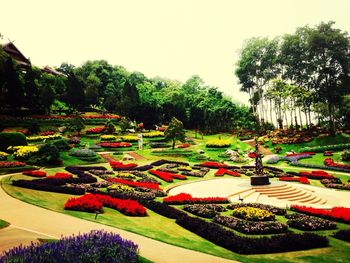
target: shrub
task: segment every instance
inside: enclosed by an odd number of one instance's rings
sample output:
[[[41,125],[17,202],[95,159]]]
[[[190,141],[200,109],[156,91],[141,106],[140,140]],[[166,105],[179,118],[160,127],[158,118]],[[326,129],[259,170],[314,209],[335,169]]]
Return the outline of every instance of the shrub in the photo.
[[[202,219],[188,216],[183,216],[176,219],[176,223],[188,230],[216,244],[236,253],[245,254],[261,254],[303,250],[328,246],[328,239],[325,237],[310,233],[298,234],[294,234],[290,233],[268,237],[256,238],[252,238],[239,236],[230,231],[225,229],[214,223],[208,222]]]
[[[15,132],[11,132],[7,133],[1,132],[0,135],[0,151],[6,151],[9,146],[24,146],[28,144],[25,136],[21,133]]]
[[[344,241],[350,242],[350,230],[342,230],[335,232],[333,235],[333,237]]]
[[[342,161],[350,161],[350,150],[344,150],[346,151],[342,152],[341,157]]]
[[[216,139],[215,140],[211,140],[207,141],[206,146],[206,147],[211,148],[222,148],[229,147],[231,145],[231,141],[230,140],[226,140]]]
[[[0,161],[8,160],[7,159],[8,154],[5,152],[1,152],[0,150]]]
[[[251,221],[274,221],[275,219],[275,215],[269,211],[258,208],[252,207],[242,207],[238,208],[235,208],[233,211],[233,216],[243,219]]]
[[[319,230],[325,230],[336,229],[337,226],[335,222],[328,220],[300,214],[290,214],[285,216],[288,219],[287,224],[291,227],[302,230],[310,231]]]
[[[142,204],[149,209],[159,214],[168,218],[175,219],[177,219],[186,215],[187,214],[182,211],[177,209],[166,204],[151,200],[146,200],[148,201],[141,201]]]
[[[64,139],[59,139],[61,140],[58,140],[52,143],[52,144],[56,146],[59,151],[63,151],[70,150],[71,146],[70,148],[68,141]]]
[[[60,158],[59,150],[58,149],[54,144],[51,143],[41,146],[35,157],[36,158],[35,163],[43,165],[46,164],[52,164],[54,165],[59,164],[62,162]]]
[[[148,138],[162,137],[164,136],[164,132],[160,131],[153,131],[146,133],[142,133],[143,137]]]
[[[86,157],[95,157],[97,156],[95,152],[91,150],[87,149],[72,149],[69,153],[70,156],[79,157],[77,158]]]
[[[320,152],[329,151],[337,151],[341,150],[348,149],[350,148],[350,143],[346,143],[342,144],[330,145],[319,146],[305,147],[299,150],[303,152],[306,151]]]
[[[278,222],[269,221],[263,222],[254,222],[242,220],[227,216],[220,216],[218,215],[214,217],[213,222],[218,223],[235,230],[246,234],[255,234],[259,235],[264,234],[274,234],[283,233],[287,231],[288,227],[288,225]]]
[[[117,234],[94,230],[86,234],[80,234],[76,236],[65,237],[56,242],[50,242],[39,245],[33,243],[29,246],[25,247],[25,246],[16,247],[4,253],[4,254],[0,259],[1,262],[74,262],[78,263],[107,262],[127,262],[134,263],[138,262],[138,246],[131,241],[122,238]]]
[[[212,218],[218,214],[218,212],[222,212],[226,210],[223,206],[212,204],[203,204],[205,205],[199,204],[196,204],[192,205],[185,205],[183,209],[186,211],[198,216],[206,218]]]
[[[62,137],[62,136],[58,134],[53,134],[55,135],[35,136],[27,137],[27,141],[32,142],[44,141],[48,140],[52,140],[61,139]]]

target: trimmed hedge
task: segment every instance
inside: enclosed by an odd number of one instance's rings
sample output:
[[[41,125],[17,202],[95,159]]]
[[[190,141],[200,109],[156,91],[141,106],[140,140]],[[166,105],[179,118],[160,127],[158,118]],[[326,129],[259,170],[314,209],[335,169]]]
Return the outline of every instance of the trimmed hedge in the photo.
[[[243,254],[262,254],[283,252],[292,251],[305,250],[315,248],[327,247],[329,244],[328,238],[310,233],[298,234],[288,233],[269,237],[253,238],[239,236],[228,230],[214,223],[208,222],[202,219],[188,216],[184,216],[177,219],[176,223],[186,229],[216,244],[236,253]]]
[[[345,144],[341,144],[329,145],[319,146],[305,147],[300,149],[300,152],[316,152],[333,151],[337,151],[346,149],[350,149],[350,143],[343,143]]]
[[[333,235],[333,237],[344,241],[350,242],[350,230],[342,230],[335,232]]]
[[[0,135],[0,151],[6,151],[9,146],[19,146],[28,145],[25,135],[21,133],[17,132],[1,132]]]

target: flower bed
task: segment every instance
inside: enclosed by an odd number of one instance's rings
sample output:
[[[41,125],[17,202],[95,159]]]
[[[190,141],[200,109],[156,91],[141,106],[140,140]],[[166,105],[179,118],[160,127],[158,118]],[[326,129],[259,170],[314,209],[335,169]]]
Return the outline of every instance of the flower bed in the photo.
[[[53,135],[37,136],[35,136],[27,137],[27,141],[30,142],[35,142],[47,140],[54,140],[61,139],[62,137],[61,135],[57,134],[53,134]]]
[[[134,135],[125,135],[121,137],[121,140],[127,142],[136,142],[138,141],[138,137]]]
[[[308,207],[304,206],[292,205],[291,210],[306,214],[324,218],[345,223],[350,224],[350,210],[349,208],[341,207],[333,207],[331,210]]]
[[[127,262],[134,263],[139,262],[138,249],[138,245],[129,240],[123,239],[117,234],[98,230],[94,230],[86,234],[80,234],[76,236],[65,237],[56,242],[50,242],[39,244],[36,242],[28,246],[21,246],[13,248],[0,256],[0,262],[77,262]]]
[[[86,134],[101,134],[104,130],[106,128],[102,127],[93,127],[95,128],[90,128],[86,130]]]
[[[222,148],[229,147],[231,145],[231,141],[229,140],[213,139],[215,140],[210,140],[206,142],[206,147],[209,148]]]
[[[128,142],[101,142],[99,145],[104,148],[123,148],[132,147],[132,144]]]
[[[156,183],[140,182],[136,182],[128,180],[115,178],[109,178],[108,181],[114,183],[118,183],[123,184],[134,187],[140,187],[157,190],[161,190],[162,189],[158,186],[160,185]]]
[[[275,219],[275,215],[269,211],[267,210],[262,209],[253,207],[241,207],[233,209],[232,215],[239,218],[251,221],[274,221]]]
[[[101,135],[100,137],[101,141],[116,141],[117,139],[117,137],[113,135]]]
[[[324,158],[324,163],[326,166],[333,167],[342,168],[347,170],[350,169],[350,165],[343,164],[337,163],[336,164],[332,158],[326,158],[325,160]]]
[[[274,156],[272,157],[267,160],[267,164],[275,164],[279,162],[280,161],[286,161],[293,165],[297,165],[301,163],[297,162],[302,159],[310,158],[313,156],[309,154],[298,154],[300,155],[288,156]]]
[[[306,215],[298,214],[290,214],[285,216],[288,219],[287,224],[291,227],[301,230],[307,231],[324,230],[336,229],[337,226],[335,222],[325,219],[318,218]]]
[[[1,152],[0,150],[0,160],[2,161],[6,160],[9,154],[5,153],[7,152]]]
[[[94,160],[98,157],[94,151],[87,149],[72,149],[69,153],[70,156],[72,156],[76,157],[80,159],[86,160]]]
[[[280,208],[274,206],[257,203],[238,203],[236,204],[231,204],[226,207],[229,209],[234,209],[242,207],[252,207],[261,209],[269,211],[274,214],[277,215],[285,215],[286,213],[286,209]]]
[[[324,171],[320,170],[316,170],[316,171],[307,172],[303,171],[299,172],[299,175],[302,176],[306,177],[310,179],[319,179],[317,180],[326,179],[330,179],[334,178],[334,176]]]
[[[169,204],[177,205],[188,204],[202,204],[221,203],[227,203],[229,202],[227,198],[217,197],[200,198],[196,198],[192,197],[192,195],[185,193],[181,193],[176,195],[167,197],[163,199],[163,202]]]
[[[200,164],[199,165],[199,166],[206,167],[210,168],[217,169],[224,167],[226,167],[227,169],[228,165],[223,163],[212,162],[206,161],[208,162],[204,162]]]
[[[15,159],[19,159],[24,160],[29,159],[34,153],[38,152],[39,148],[35,146],[11,146],[6,149],[12,152]]]
[[[21,173],[24,175],[26,175],[34,177],[46,177],[46,173],[47,174],[45,171],[35,170],[28,170],[30,171],[25,171]]]
[[[0,168],[5,168],[20,167],[26,166],[26,163],[22,162],[14,161],[0,161]]]
[[[224,225],[224,226],[228,227],[245,234],[254,234],[258,235],[265,234],[275,234],[284,233],[288,230],[288,225],[278,222],[271,221],[263,222],[254,222],[242,220],[227,216],[222,216],[218,215],[214,217],[213,222]]]
[[[310,181],[305,177],[295,177],[283,176],[278,178],[280,179],[278,180],[282,181],[295,182],[299,182],[303,184],[310,184]]]
[[[164,132],[162,131],[153,131],[146,133],[142,133],[143,137],[146,138],[151,138],[162,137],[164,136]]]
[[[226,174],[226,175],[230,175],[236,177],[240,177],[241,175],[237,172],[233,171],[223,168],[219,168],[217,172],[213,175],[218,176],[222,176]]]
[[[314,155],[317,153],[313,152],[303,152],[299,153],[286,153],[287,158],[288,157],[297,156],[308,154],[309,155]]]
[[[72,178],[72,175],[67,173],[60,172],[56,172],[58,173],[54,173],[56,174],[52,176],[47,176],[46,179],[68,179]]]
[[[134,163],[124,164],[122,162],[114,161],[110,161],[109,163],[112,168],[118,170],[126,170],[137,167],[137,164]]]
[[[187,179],[187,177],[183,175],[171,173],[159,171],[160,170],[151,170],[148,172],[167,182],[173,182],[173,179],[178,179],[183,180]]]
[[[219,212],[227,211],[225,210],[227,209],[220,205],[210,204],[196,204],[192,205],[185,205],[183,209],[186,211],[198,216],[206,218],[211,218],[215,217]]]
[[[88,212],[102,212],[102,207],[105,206],[117,210],[122,213],[126,215],[133,216],[146,216],[147,214],[146,209],[136,201],[127,199],[128,200],[119,199],[111,197],[107,195],[91,194],[85,194],[84,196],[76,198],[73,197],[69,198],[64,207],[64,209],[68,210],[72,210]]]
[[[186,148],[190,147],[190,144],[188,143],[184,143],[176,147],[181,148]]]
[[[313,248],[326,247],[328,246],[328,239],[325,237],[310,233],[298,234],[291,233],[276,235],[269,237],[254,238],[239,236],[235,234],[235,233],[224,228],[215,223],[209,222],[199,218],[195,218],[188,216],[181,216],[176,221],[177,224],[190,231],[216,244],[236,253],[245,254],[261,254],[282,252],[304,250]]]

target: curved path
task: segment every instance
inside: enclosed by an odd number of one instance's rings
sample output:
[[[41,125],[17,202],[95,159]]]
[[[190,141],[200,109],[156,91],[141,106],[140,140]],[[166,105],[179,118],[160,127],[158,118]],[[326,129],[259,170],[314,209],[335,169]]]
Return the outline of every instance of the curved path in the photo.
[[[203,263],[216,262],[238,262],[182,248],[157,241],[134,233],[88,221],[67,215],[42,208],[26,203],[7,195],[0,186],[0,197],[1,203],[0,218],[12,224],[4,229],[0,230],[0,250],[5,250],[15,245],[18,245],[23,242],[27,243],[38,238],[58,238],[69,235],[87,232],[91,230],[101,229],[114,232],[119,234],[124,238],[132,240],[139,245],[141,255],[155,262],[167,263],[190,262],[199,262]]]

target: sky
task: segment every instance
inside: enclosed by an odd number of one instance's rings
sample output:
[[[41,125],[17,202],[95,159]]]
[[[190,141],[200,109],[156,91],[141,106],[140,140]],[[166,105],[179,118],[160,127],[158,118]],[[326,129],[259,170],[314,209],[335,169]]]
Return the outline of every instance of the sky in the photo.
[[[0,0],[0,33],[4,36],[1,42],[5,43],[10,39],[35,66],[59,66],[63,61],[78,66],[88,60],[103,59],[114,65],[120,65],[131,71],[140,71],[150,78],[158,76],[184,82],[193,75],[198,74],[208,86],[216,86],[227,95],[240,102],[247,103],[248,95],[239,91],[238,79],[234,75],[235,65],[239,57],[239,52],[248,38],[261,36],[273,38],[286,33],[293,33],[297,27],[307,25],[314,26],[323,21],[336,21],[334,26],[350,33],[350,1],[346,0],[174,0],[63,0],[58,1],[46,0]]]

